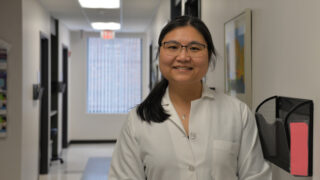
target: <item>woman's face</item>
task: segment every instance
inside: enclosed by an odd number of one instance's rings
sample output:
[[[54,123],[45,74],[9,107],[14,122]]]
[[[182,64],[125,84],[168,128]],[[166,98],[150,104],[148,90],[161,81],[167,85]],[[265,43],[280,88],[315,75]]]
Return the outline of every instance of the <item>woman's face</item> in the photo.
[[[208,57],[207,43],[201,33],[197,31],[194,27],[190,26],[185,26],[183,27],[179,27],[167,33],[163,39],[161,49],[160,47],[159,64],[160,70],[162,74],[170,83],[181,84],[190,84],[199,83],[206,73],[208,69],[209,60]],[[179,43],[183,46],[189,46],[184,48],[180,46],[181,51],[176,49],[179,49]]]

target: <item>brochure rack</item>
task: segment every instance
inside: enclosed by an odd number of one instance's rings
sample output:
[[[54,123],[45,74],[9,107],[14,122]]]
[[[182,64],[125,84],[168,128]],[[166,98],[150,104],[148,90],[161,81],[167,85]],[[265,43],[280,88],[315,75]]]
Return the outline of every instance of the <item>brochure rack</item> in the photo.
[[[263,101],[256,109],[255,114],[263,151],[264,157],[272,163],[276,165],[295,176],[312,176],[312,165],[313,133],[313,101],[311,100],[277,96],[273,96]]]
[[[7,130],[8,123],[7,114],[8,109],[7,108],[7,83],[7,70],[8,58],[8,54],[10,47],[10,45],[4,41],[0,39],[0,138],[6,138],[8,133]]]

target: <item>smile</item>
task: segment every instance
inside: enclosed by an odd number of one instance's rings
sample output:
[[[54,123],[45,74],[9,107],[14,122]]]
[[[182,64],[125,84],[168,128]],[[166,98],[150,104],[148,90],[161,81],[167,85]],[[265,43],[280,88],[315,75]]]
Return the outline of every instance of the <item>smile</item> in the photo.
[[[174,69],[183,70],[192,70],[194,68],[190,67],[173,67]]]

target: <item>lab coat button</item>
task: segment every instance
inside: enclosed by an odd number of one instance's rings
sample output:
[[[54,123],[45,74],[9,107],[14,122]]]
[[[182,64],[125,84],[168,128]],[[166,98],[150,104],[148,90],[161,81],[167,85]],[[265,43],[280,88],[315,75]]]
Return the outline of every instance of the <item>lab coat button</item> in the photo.
[[[191,140],[195,140],[196,138],[196,134],[194,133],[190,133],[190,136],[189,136]]]
[[[190,170],[188,171],[195,171],[195,167],[190,165],[188,169]]]

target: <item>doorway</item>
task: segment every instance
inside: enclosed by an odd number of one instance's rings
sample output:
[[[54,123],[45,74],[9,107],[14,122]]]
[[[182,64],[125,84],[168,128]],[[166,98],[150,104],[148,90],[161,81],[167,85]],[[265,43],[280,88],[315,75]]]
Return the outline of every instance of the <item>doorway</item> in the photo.
[[[63,54],[62,64],[63,66],[63,83],[64,87],[62,105],[62,146],[63,148],[67,148],[68,146],[68,59],[69,53],[68,48],[64,46],[62,50]]]
[[[42,96],[39,101],[40,105],[40,119],[39,126],[40,136],[39,140],[40,144],[39,159],[39,168],[40,174],[47,174],[49,170],[50,157],[49,156],[50,152],[49,137],[50,139],[49,128],[50,130],[49,115],[50,110],[49,103],[49,89],[50,85],[49,84],[50,80],[49,71],[49,42],[48,38],[44,35],[41,34],[40,37],[40,86],[44,89],[43,92]]]

